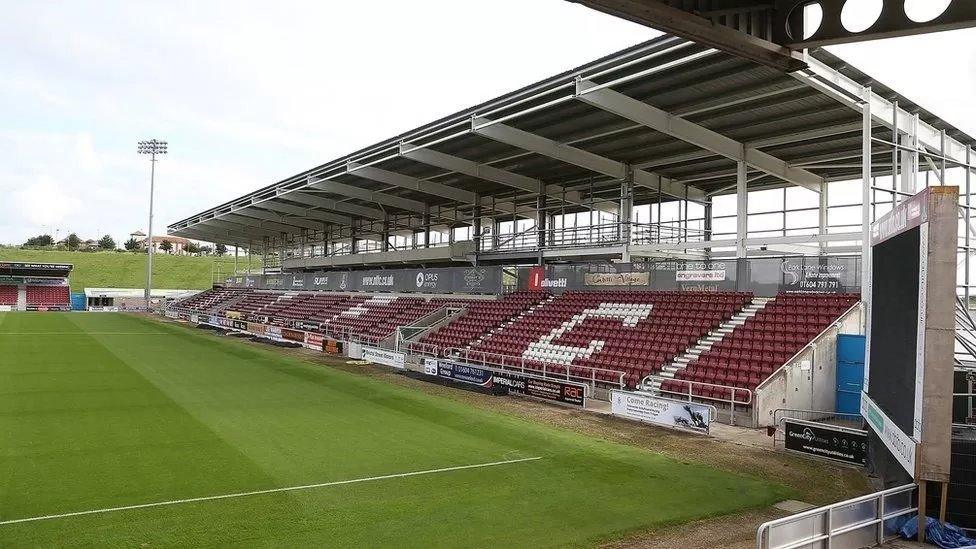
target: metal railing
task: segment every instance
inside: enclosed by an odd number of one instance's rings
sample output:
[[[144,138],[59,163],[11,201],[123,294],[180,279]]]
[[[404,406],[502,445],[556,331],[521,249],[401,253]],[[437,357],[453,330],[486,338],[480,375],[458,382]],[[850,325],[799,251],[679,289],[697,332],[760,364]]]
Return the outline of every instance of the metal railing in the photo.
[[[645,385],[648,381],[657,381],[662,383],[656,391],[661,394],[681,396],[683,400],[691,401],[695,399],[713,401],[729,406],[730,414],[730,424],[735,426],[735,410],[737,404],[741,409],[752,405],[753,392],[749,389],[697,381],[678,379],[660,376],[647,375],[640,384]],[[719,389],[728,392],[728,398],[722,397],[714,397],[695,392],[695,388]],[[683,385],[683,390],[679,391],[662,389],[665,382],[678,383]]]
[[[439,345],[416,341],[402,341],[400,351],[409,354],[425,357],[431,357],[436,358],[441,356]]]
[[[488,234],[480,237],[480,249],[483,253],[538,250],[543,236],[546,248],[575,248],[597,246],[619,245],[628,242],[635,245],[661,243],[676,243],[685,241],[704,240],[706,233],[700,230],[660,223],[613,222],[592,225],[552,228],[540,231],[535,226],[516,233],[498,234]]]
[[[808,410],[780,408],[773,411],[773,423],[775,427],[774,446],[781,446],[785,441],[785,432],[782,426],[783,422],[788,419],[826,423],[846,428],[860,430],[863,420],[860,414],[853,414],[830,411]]]
[[[810,510],[762,524],[757,531],[757,549],[796,549],[841,547],[850,548],[873,546],[882,544],[890,534],[886,528],[891,520],[917,511],[916,500],[917,485],[909,484]]]
[[[617,370],[579,366],[527,359],[523,357],[459,348],[448,348],[443,350],[442,356],[472,365],[491,366],[546,378],[562,379],[587,384],[595,391],[597,383],[604,384],[611,388],[625,389],[625,373]],[[585,375],[574,374],[571,370],[584,371]],[[603,373],[612,380],[602,379]]]

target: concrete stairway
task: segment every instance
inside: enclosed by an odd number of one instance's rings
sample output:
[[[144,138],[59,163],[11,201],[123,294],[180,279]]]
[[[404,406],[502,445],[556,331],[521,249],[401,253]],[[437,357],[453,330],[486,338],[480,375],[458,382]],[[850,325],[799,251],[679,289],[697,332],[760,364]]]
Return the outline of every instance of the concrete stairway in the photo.
[[[547,305],[553,301],[556,297],[555,295],[549,295],[546,299],[530,307],[519,314],[504,322],[500,325],[481,337],[465,346],[465,348],[470,349],[474,344],[483,342],[484,340],[489,339],[492,335],[501,331],[507,328],[511,325],[519,321],[526,316],[531,314],[538,309]]]
[[[660,377],[671,378],[675,377],[675,373],[687,367],[692,363],[697,361],[701,355],[709,351],[712,347],[734,331],[737,327],[741,326],[765,307],[767,303],[773,299],[768,297],[755,297],[749,304],[698,341],[670,363],[664,366],[659,374]],[[657,391],[661,384],[661,380],[653,380],[641,387],[642,390],[651,391]]]
[[[26,285],[19,285],[18,288],[16,310],[21,311],[27,311],[27,306]]]

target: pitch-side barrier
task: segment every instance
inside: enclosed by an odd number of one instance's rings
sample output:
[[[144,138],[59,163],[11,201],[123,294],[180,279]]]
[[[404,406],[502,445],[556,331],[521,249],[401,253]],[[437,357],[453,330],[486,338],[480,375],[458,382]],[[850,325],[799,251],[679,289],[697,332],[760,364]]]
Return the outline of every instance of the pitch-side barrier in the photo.
[[[818,547],[828,547],[836,549],[850,549],[882,545],[893,533],[893,519],[917,512],[916,499],[917,485],[909,484],[806,511],[762,524],[757,531],[756,549],[802,549]]]
[[[578,366],[526,359],[519,356],[512,356],[468,349],[454,348],[448,348],[443,351],[445,356],[457,361],[490,367],[497,367],[543,377],[548,377],[587,384],[595,391],[598,383],[604,385],[609,389],[625,389],[625,373],[617,370]]]
[[[751,390],[743,388],[717,384],[650,375],[643,379],[641,385],[643,386],[655,381],[662,383],[666,382],[677,383],[682,386],[682,390],[667,390],[659,388],[655,392],[690,401],[697,399],[720,403],[729,407],[730,415],[730,424],[735,425],[736,406],[741,410],[751,407],[753,394]]]

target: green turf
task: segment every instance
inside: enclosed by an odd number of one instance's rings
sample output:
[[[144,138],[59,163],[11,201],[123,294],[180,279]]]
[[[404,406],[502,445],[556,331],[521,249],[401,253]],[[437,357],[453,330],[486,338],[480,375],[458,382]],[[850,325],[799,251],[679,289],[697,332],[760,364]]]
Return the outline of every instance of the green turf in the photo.
[[[483,468],[271,494],[0,526],[0,547],[70,546],[133,547],[223,545],[250,546],[549,546],[590,545],[632,530],[770,504],[792,495],[789,490],[754,477],[739,476],[485,410],[393,384],[284,356],[279,352],[185,327],[125,315],[89,313],[0,313],[0,520],[358,478],[538,456],[542,460]]]
[[[75,266],[69,278],[72,291],[82,291],[86,288],[140,288],[145,286],[146,254],[113,252],[77,252],[50,250],[28,250],[0,246],[0,261],[44,262],[51,263],[70,263]],[[153,286],[160,289],[204,289],[212,287],[212,279],[222,280],[234,271],[234,256],[213,257],[209,256],[177,256],[158,253],[154,255]],[[241,270],[247,269],[247,257],[239,257],[238,265]],[[252,269],[260,267],[259,258],[253,257],[251,265]]]

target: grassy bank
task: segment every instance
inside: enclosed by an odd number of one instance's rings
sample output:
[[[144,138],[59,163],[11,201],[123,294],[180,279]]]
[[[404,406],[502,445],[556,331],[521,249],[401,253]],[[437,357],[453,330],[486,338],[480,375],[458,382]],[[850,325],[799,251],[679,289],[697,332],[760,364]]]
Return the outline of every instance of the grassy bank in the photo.
[[[74,265],[70,280],[73,291],[80,291],[86,288],[139,288],[145,285],[146,255],[141,253],[97,252],[79,252],[48,250],[29,250],[0,247],[0,261],[59,263],[70,263]],[[205,289],[211,286],[213,277],[218,271],[221,275],[220,280],[234,271],[234,258],[225,256],[218,258],[207,256],[176,256],[164,254],[154,254],[153,287],[163,289]],[[240,257],[237,262],[243,270],[247,265],[247,257]],[[252,258],[252,267],[259,267],[259,258]]]

